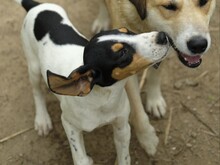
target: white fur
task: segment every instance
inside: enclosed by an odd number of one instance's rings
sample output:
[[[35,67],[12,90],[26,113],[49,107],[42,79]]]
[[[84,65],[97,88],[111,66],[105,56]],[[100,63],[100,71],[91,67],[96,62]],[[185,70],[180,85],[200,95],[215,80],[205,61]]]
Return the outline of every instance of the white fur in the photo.
[[[22,0],[14,0],[19,4],[21,4]]]
[[[102,30],[108,30],[110,25],[110,20],[108,11],[105,4],[103,0],[100,0],[99,3],[99,13],[97,17],[93,23],[92,27],[92,31],[94,34],[100,32]]]
[[[92,165],[93,163],[92,159],[87,156],[85,149],[82,135],[82,131],[91,131],[98,127],[108,124],[113,125],[114,135],[114,139],[116,147],[118,164],[121,165],[130,165],[129,147],[130,133],[130,128],[128,121],[130,111],[130,107],[127,95],[124,88],[127,79],[118,82],[108,87],[94,86],[93,90],[88,95],[84,97],[56,95],[59,100],[62,111],[61,119],[70,144],[73,159],[75,165]],[[21,33],[24,50],[28,64],[29,77],[33,88],[33,94],[36,108],[35,127],[39,135],[47,135],[52,128],[52,123],[46,107],[46,103],[42,92],[40,88],[41,74],[47,84],[47,78],[46,71],[49,70],[53,72],[67,77],[72,71],[83,64],[83,55],[84,47],[76,45],[57,45],[53,43],[48,35],[44,36],[42,40],[38,41],[35,38],[33,31],[35,20],[39,12],[46,10],[50,10],[58,13],[64,18],[63,24],[67,24],[72,27],[77,31],[70,22],[64,10],[60,6],[52,4],[45,3],[30,10],[25,18]],[[126,42],[134,46],[134,48],[144,55],[145,53],[152,54],[149,58],[154,62],[162,58],[168,49],[168,44],[160,46],[156,44],[156,32],[153,33],[143,34],[136,36],[127,38],[125,41],[123,37],[118,38],[115,36],[110,39]],[[149,149],[149,153],[153,154],[155,153],[158,140],[156,136],[154,139],[155,132],[152,126],[148,126],[147,131],[140,134],[146,135],[146,139],[142,139]],[[148,42],[149,38],[152,43],[152,47],[147,49],[145,43]],[[142,122],[148,122],[148,118],[147,118]],[[100,43],[102,39],[100,37]]]
[[[150,53],[146,55],[145,58],[149,58],[154,60],[155,61],[160,60],[161,54],[161,52],[165,51],[168,49],[165,47],[158,47],[158,45],[156,44],[154,44],[156,36],[157,36],[158,32],[151,32],[149,33],[143,33],[135,36],[128,36],[124,34],[118,35],[112,35],[102,36],[97,39],[99,39],[98,42],[101,42],[113,40],[113,41],[116,40],[119,42],[123,42],[131,44],[137,51],[137,53],[144,55],[145,53],[143,52],[148,52]],[[150,46],[145,46],[148,45]]]

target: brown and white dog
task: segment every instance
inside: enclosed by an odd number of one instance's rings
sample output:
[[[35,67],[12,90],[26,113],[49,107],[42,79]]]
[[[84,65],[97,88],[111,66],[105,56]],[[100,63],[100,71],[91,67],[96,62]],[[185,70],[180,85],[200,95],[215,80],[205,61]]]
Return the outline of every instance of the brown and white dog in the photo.
[[[125,27],[137,33],[157,30],[166,32],[172,40],[172,45],[176,52],[181,62],[187,67],[194,68],[200,65],[202,56],[210,47],[211,41],[209,31],[209,22],[215,8],[216,2],[215,0],[104,0],[100,1],[100,12],[92,27],[93,32],[99,31],[101,29],[106,29],[110,22],[107,11],[105,9],[105,2],[106,2],[112,23],[112,28]],[[138,139],[145,150],[149,153],[148,147],[146,146],[147,136],[145,132],[150,132],[146,130],[149,123],[147,115],[144,112],[144,110],[139,93],[137,78],[133,77],[128,82],[126,88],[132,108],[131,115],[131,121],[135,129]],[[147,80],[147,86],[146,111],[159,118],[164,116],[166,111],[166,103],[162,95],[160,87],[160,72],[161,68],[156,70],[153,67],[148,70]]]

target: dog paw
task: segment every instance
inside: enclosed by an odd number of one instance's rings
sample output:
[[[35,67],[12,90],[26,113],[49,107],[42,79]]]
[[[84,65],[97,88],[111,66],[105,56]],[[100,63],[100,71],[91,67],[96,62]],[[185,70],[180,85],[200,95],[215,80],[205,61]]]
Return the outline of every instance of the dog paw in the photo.
[[[35,120],[35,129],[38,133],[39,136],[45,136],[49,134],[50,130],[52,130],[53,126],[52,125],[51,119],[49,115],[50,114],[45,114],[43,115],[36,115]]]
[[[160,94],[156,95],[155,94],[153,98],[151,95],[149,95],[147,96],[146,105],[146,111],[154,116],[158,118],[160,118],[164,116],[166,112],[166,103],[162,95]]]
[[[88,165],[93,165],[93,159],[92,158],[88,156],[89,161],[87,162],[89,162]]]
[[[87,156],[86,157],[82,157],[82,159],[77,161],[76,163],[75,161],[76,165],[93,165],[93,159],[91,157]]]
[[[154,128],[150,125],[145,129],[143,129],[145,130],[139,133],[137,133],[137,137],[142,147],[149,156],[151,156],[155,155],[155,154],[157,150],[157,146],[159,142],[159,138],[157,136]]]
[[[103,30],[108,30],[110,25],[110,20],[108,19],[104,19],[97,17],[99,18],[95,18],[97,19],[93,22],[92,29],[92,33],[96,34],[97,33],[98,33]]]

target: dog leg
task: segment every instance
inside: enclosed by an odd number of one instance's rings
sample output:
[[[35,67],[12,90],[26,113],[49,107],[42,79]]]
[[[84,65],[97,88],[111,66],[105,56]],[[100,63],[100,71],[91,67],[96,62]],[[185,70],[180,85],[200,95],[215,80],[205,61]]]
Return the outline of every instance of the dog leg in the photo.
[[[117,153],[117,159],[115,164],[120,165],[130,165],[130,161],[129,146],[131,133],[130,130],[130,126],[128,122],[128,118],[120,117],[121,118],[117,118],[116,121],[115,120],[113,124],[114,140],[115,144]]]
[[[158,144],[159,140],[157,136],[156,135],[155,130],[151,125],[148,117],[144,110],[141,100],[139,92],[137,76],[132,76],[134,77],[129,78],[128,82],[126,85],[126,90],[130,101],[131,107],[131,114],[130,119],[131,123],[133,126],[138,139],[141,145],[144,149],[149,155],[154,155],[156,151],[156,148]]]
[[[147,86],[146,90],[147,90],[146,104],[146,108],[147,112],[151,113],[152,114],[156,117],[159,118],[164,116],[166,112],[166,103],[162,95],[160,87],[160,77],[161,67],[163,67],[164,66],[160,66],[157,70],[153,68],[154,67],[149,68],[147,75]]]
[[[66,134],[67,135],[71,150],[72,156],[74,163],[74,165],[93,165],[93,160],[89,157],[87,155],[85,149],[83,136],[82,131],[74,127],[74,126],[64,119],[63,115],[62,118],[61,116],[63,126],[65,130]]]
[[[93,23],[92,28],[92,32],[95,34],[101,31],[102,30],[108,30],[110,25],[110,20],[108,11],[105,4],[105,0],[99,0],[99,12],[97,17]]]
[[[47,111],[46,106],[45,100],[40,86],[41,78],[41,74],[39,68],[39,66],[37,66],[36,62],[32,62],[34,63],[29,63],[29,78],[33,89],[33,93],[35,104],[36,111],[35,118],[35,130],[39,131],[38,132],[38,135],[43,136],[47,135],[52,128],[52,124],[51,119]]]
[[[24,39],[23,41],[24,50],[26,57],[28,65],[28,70],[30,82],[32,86],[33,94],[35,105],[36,112],[35,117],[35,130],[39,131],[38,132],[38,135],[43,136],[47,135],[52,128],[53,128],[52,125],[51,119],[49,115],[47,110],[46,105],[45,99],[41,89],[41,73],[39,64],[38,59],[33,52],[31,48],[30,42]],[[28,38],[26,37],[25,37],[23,36],[23,38]],[[26,34],[27,33],[23,33],[21,34]]]

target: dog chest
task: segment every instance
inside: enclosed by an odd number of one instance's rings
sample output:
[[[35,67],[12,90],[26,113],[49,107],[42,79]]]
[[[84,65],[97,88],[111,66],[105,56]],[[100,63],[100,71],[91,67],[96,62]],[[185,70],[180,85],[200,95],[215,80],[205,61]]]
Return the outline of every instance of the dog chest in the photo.
[[[130,111],[128,99],[126,93],[124,89],[123,89],[119,91],[115,91],[114,94],[109,94],[107,91],[105,95],[100,96],[100,95],[96,96],[92,93],[85,97],[62,97],[61,104],[62,114],[63,118],[73,125],[74,126],[85,131],[89,132],[93,130],[98,127],[108,124],[115,120],[118,117],[124,115],[128,115],[129,111]]]

